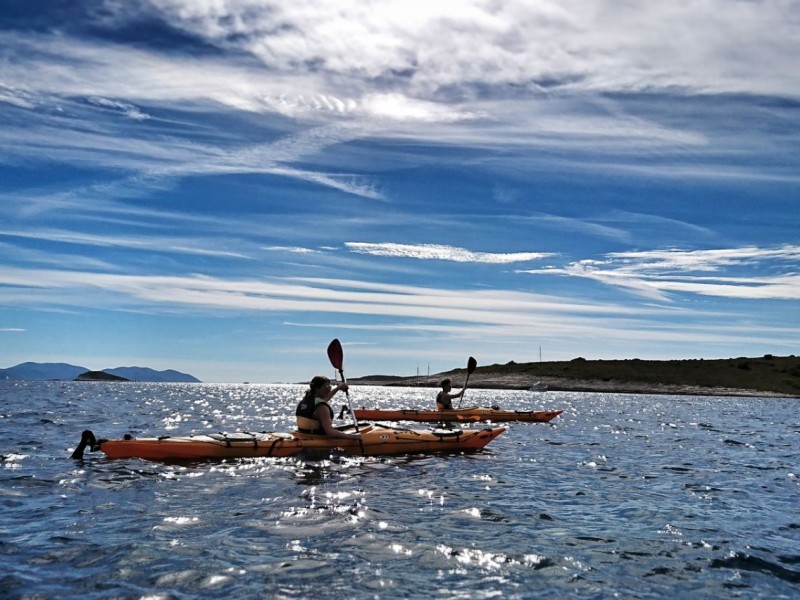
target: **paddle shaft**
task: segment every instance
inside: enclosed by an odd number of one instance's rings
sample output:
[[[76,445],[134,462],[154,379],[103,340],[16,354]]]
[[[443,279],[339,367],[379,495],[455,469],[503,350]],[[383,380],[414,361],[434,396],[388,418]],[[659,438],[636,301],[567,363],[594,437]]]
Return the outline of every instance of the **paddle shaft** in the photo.
[[[329,359],[334,369],[338,371],[343,383],[347,384],[343,369],[343,350],[341,344],[338,339],[334,339],[329,345],[327,351]],[[359,432],[358,423],[350,403],[349,390],[345,390],[346,397],[347,401],[348,409],[352,417],[354,426],[357,433]]]

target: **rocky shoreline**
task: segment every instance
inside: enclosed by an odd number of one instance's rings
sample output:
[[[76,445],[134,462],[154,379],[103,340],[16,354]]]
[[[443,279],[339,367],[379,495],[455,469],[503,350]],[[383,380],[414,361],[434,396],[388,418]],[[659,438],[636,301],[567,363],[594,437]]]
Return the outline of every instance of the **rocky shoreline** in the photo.
[[[781,394],[750,389],[667,384],[660,384],[593,379],[579,380],[551,377],[543,377],[538,381],[547,386],[547,391],[554,391],[667,395],[722,396],[751,397],[785,397]],[[531,382],[529,377],[511,374],[472,374],[467,387],[478,389],[529,390]],[[421,387],[439,388],[440,379],[436,377],[421,377],[419,378],[399,378],[390,380],[365,378],[349,380],[352,385],[380,386]],[[454,389],[458,390],[464,382],[453,376]],[[538,391],[533,393],[547,393]]]
[[[767,354],[761,357],[742,357],[723,359],[642,360],[638,359],[587,360],[581,357],[566,361],[497,364],[474,367],[468,385],[474,388],[524,390],[539,394],[541,388],[551,391],[708,396],[733,396],[791,398],[800,398],[800,357],[793,355],[784,357]],[[464,383],[468,369],[460,368],[422,377],[370,376],[350,381],[361,385],[439,387],[441,379],[450,377],[456,389]]]

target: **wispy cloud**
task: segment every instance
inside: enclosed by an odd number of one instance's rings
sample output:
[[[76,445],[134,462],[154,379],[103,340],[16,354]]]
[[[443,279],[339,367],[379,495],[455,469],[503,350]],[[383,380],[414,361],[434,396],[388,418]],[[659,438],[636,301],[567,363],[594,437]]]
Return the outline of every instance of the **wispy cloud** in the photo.
[[[317,127],[283,136],[275,142],[255,144],[238,142],[234,147],[189,141],[180,136],[149,137],[149,131],[125,130],[110,126],[106,131],[98,126],[91,132],[60,128],[55,122],[38,125],[34,122],[24,127],[10,127],[5,130],[9,144],[15,155],[31,158],[56,160],[77,165],[90,164],[96,168],[105,168],[118,172],[123,169],[132,174],[101,185],[85,186],[73,195],[89,191],[107,198],[110,193],[137,192],[142,195],[149,190],[163,188],[166,182],[194,176],[244,174],[272,175],[311,182],[365,198],[382,199],[382,194],[368,178],[356,173],[323,171],[295,166],[324,149],[348,142],[361,135],[356,128],[339,126]]]
[[[89,98],[88,101],[98,106],[103,107],[120,112],[129,118],[138,121],[149,119],[149,115],[143,112],[140,108],[128,103],[99,97],[92,98]]]
[[[609,285],[627,289],[647,297],[667,301],[670,292],[743,299],[800,300],[800,275],[796,274],[800,259],[800,246],[785,245],[777,248],[752,247],[699,250],[682,250],[676,249],[630,252],[616,252],[607,254],[604,260],[582,260],[563,267],[551,267],[535,270],[520,270],[519,273],[565,275],[590,279]],[[737,268],[747,268],[747,274],[732,275]],[[776,274],[758,275],[758,271],[782,271]],[[714,277],[704,274],[721,272]]]
[[[103,16],[92,16],[94,26],[108,33],[146,18],[219,51],[198,55],[153,44],[122,45],[63,26],[58,34],[0,31],[0,45],[13,57],[0,65],[0,89],[0,100],[37,115],[23,128],[5,127],[11,156],[44,158],[134,171],[143,187],[161,179],[213,174],[258,173],[303,180],[368,199],[386,199],[383,190],[367,176],[330,169],[331,155],[312,169],[307,159],[353,141],[379,138],[519,149],[506,163],[529,169],[532,158],[520,148],[580,151],[580,157],[534,153],[538,164],[582,167],[593,161],[598,171],[615,170],[650,175],[792,179],[792,170],[744,168],[729,169],[691,154],[686,164],[586,158],[586,147],[613,155],[640,155],[647,152],[722,151],[704,120],[665,117],[649,110],[633,109],[612,94],[648,93],[653,104],[710,93],[773,94],[797,98],[800,80],[791,58],[800,50],[779,2],[731,4],[722,0],[671,8],[603,2],[588,11],[581,2],[459,1],[452,10],[420,2],[389,1],[368,12],[357,2],[314,2],[297,7],[279,3],[244,2],[221,5],[183,0],[167,0],[128,7],[118,3]],[[179,122],[173,134],[150,140],[148,126],[168,121],[164,115],[218,110],[267,116],[283,129],[289,116],[294,125],[269,145],[236,140],[234,135],[205,144]],[[141,129],[121,131],[99,117],[132,121]],[[743,54],[737,49],[748,40],[759,51]],[[91,130],[79,125],[81,116],[94,121]]]
[[[506,264],[538,260],[552,255],[552,253],[532,252],[497,253],[476,252],[457,247],[433,244],[370,243],[358,242],[346,242],[345,246],[355,253],[377,256],[411,258],[425,260],[437,260],[466,263]]]
[[[53,242],[82,246],[113,247],[131,250],[142,250],[225,258],[250,259],[251,257],[241,253],[212,248],[208,247],[208,240],[202,246],[200,241],[186,238],[147,235],[138,237],[75,232],[67,230],[58,230],[39,228],[31,231],[13,230],[0,230],[0,236],[32,239],[39,241],[45,240]]]
[[[271,252],[284,252],[294,254],[315,254],[320,252],[320,250],[302,247],[294,246],[267,246],[262,249]]]
[[[29,93],[14,87],[10,87],[0,83],[0,102],[7,103],[14,106],[27,109],[31,109],[35,107],[35,102]]]
[[[591,236],[619,241],[631,241],[632,237],[629,231],[621,227],[597,222],[599,218],[586,217],[578,218],[547,214],[535,214],[522,216],[514,215],[504,218],[504,220],[512,221],[512,226],[523,224],[545,226],[560,232],[578,233],[582,235]]]
[[[235,311],[251,311],[332,312],[346,314],[398,316],[414,318],[481,323],[530,324],[541,325],[546,313],[566,313],[594,315],[610,312],[620,315],[630,310],[622,307],[609,307],[532,294],[494,290],[471,291],[438,289],[409,285],[373,283],[364,281],[315,278],[272,278],[268,281],[239,279],[227,279],[203,276],[144,276],[59,270],[31,270],[16,268],[7,268],[0,271],[0,283],[10,288],[26,289],[43,304],[55,305],[67,301],[65,295],[52,295],[53,290],[69,291],[90,288],[106,293],[97,302],[108,303],[110,295],[119,298],[118,304],[144,303],[153,306],[178,306]],[[631,313],[653,312],[655,309],[630,309]],[[48,291],[39,296],[35,290]]]
[[[255,280],[229,279],[198,276],[136,276],[57,270],[28,270],[11,268],[0,271],[0,301],[25,303],[40,310],[86,310],[94,307],[110,310],[186,315],[197,312],[236,314],[266,312],[303,314],[307,316],[333,314],[358,318],[348,326],[373,328],[376,332],[387,326],[379,320],[391,316],[393,331],[410,333],[430,331],[461,338],[467,324],[471,338],[502,339],[504,343],[545,338],[574,343],[592,339],[608,339],[644,342],[658,339],[662,344],[685,343],[698,337],[696,322],[700,318],[707,325],[716,323],[721,328],[714,334],[703,333],[706,342],[732,343],[745,335],[764,343],[797,337],[800,330],[792,324],[780,329],[756,324],[736,325],[731,313],[684,309],[678,312],[668,307],[641,306],[636,307],[604,302],[581,302],[565,297],[495,290],[454,290],[320,278]],[[90,288],[95,292],[87,296],[85,290]]]

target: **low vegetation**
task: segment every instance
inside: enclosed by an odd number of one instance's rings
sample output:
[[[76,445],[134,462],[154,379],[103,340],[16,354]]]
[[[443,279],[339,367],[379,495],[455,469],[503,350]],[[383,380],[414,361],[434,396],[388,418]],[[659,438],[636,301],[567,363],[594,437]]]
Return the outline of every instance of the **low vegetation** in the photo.
[[[537,381],[546,384],[550,390],[595,391],[645,393],[740,395],[755,394],[800,397],[800,358],[794,356],[782,357],[767,355],[757,358],[695,359],[658,361],[634,359],[624,360],[587,360],[579,357],[570,361],[496,364],[488,366],[479,366],[470,377],[469,387],[485,388],[527,389]],[[378,385],[413,385],[436,386],[443,377],[451,377],[456,388],[466,377],[466,368],[421,378],[397,377],[368,377],[350,382]]]

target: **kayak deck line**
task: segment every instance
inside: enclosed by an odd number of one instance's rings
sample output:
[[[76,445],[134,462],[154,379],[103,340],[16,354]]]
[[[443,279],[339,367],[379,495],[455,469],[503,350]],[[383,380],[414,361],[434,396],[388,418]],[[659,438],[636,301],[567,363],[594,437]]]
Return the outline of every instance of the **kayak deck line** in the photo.
[[[366,456],[422,453],[465,452],[480,450],[506,430],[502,427],[468,430],[422,430],[397,428],[376,424],[362,424],[359,430],[362,439],[343,438],[301,433],[247,432],[199,434],[142,438],[136,438],[128,434],[119,439],[98,439],[91,430],[84,430],[79,444],[72,454],[72,459],[82,459],[87,448],[92,451],[102,451],[109,458],[139,458],[156,461],[267,457],[291,457],[309,451],[318,453],[340,450],[348,454]],[[339,428],[343,432],[355,432],[355,424]]]

